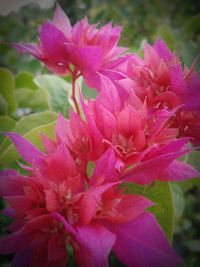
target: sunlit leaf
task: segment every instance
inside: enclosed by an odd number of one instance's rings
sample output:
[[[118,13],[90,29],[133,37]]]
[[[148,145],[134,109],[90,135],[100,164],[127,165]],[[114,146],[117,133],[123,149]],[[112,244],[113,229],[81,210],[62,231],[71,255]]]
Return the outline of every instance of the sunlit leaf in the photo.
[[[54,134],[55,122],[53,122],[48,124],[42,125],[31,130],[24,135],[22,136],[28,140],[37,147],[42,150],[43,149],[40,134],[43,133],[52,139],[54,139]],[[20,159],[20,157],[15,148],[13,144],[12,144],[4,151],[0,157],[0,165],[7,165],[19,159]]]
[[[68,109],[68,91],[70,90],[71,86],[68,82],[61,78],[53,75],[49,75],[45,74],[47,75],[42,75],[35,78],[34,81],[38,87],[43,89],[47,91],[50,97],[50,104],[51,110],[55,111],[56,112],[60,112],[65,116],[67,115]]]
[[[56,120],[57,116],[57,114],[53,112],[49,111],[47,111],[45,112],[39,113],[25,116],[20,119],[12,130],[14,132],[16,132],[23,136],[29,132],[30,131],[38,127],[52,122]],[[3,155],[3,152],[8,149],[8,148],[11,144],[10,140],[7,138],[5,138],[5,139],[0,146],[0,155],[1,153],[0,160]]]

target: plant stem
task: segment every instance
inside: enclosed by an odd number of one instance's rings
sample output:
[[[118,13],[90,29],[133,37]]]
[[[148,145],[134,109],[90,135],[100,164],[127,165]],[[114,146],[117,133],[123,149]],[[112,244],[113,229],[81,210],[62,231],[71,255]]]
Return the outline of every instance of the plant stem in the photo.
[[[75,89],[76,80],[78,76],[77,77],[77,73],[76,69],[73,73],[72,71],[72,93],[71,98],[74,103],[75,108],[78,115],[79,114],[80,116],[80,112],[77,100],[76,99],[75,91],[76,87]]]

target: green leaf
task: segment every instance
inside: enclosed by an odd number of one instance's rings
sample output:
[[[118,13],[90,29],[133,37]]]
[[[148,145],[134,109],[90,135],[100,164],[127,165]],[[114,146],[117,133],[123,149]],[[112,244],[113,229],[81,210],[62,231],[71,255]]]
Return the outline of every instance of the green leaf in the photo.
[[[8,70],[4,68],[0,68],[0,95],[6,100],[8,107],[8,113],[11,114],[15,111],[16,107],[17,107],[16,102],[14,98],[14,91],[15,85],[14,78],[11,72]]]
[[[45,133],[44,134],[52,139],[54,139],[54,136],[55,122],[51,122],[53,123],[46,124],[35,128],[26,133],[23,137],[28,140],[37,147],[41,150],[43,150],[42,143],[40,135],[41,133]],[[7,165],[21,158],[20,157],[20,156],[16,150],[14,145],[12,144],[6,149],[0,157],[0,165]]]
[[[142,195],[146,197],[155,203],[156,204],[148,209],[154,214],[158,221],[161,227],[164,231],[170,242],[171,240],[172,242],[174,223],[174,206],[170,184],[166,182],[156,182],[148,186],[141,186],[134,184],[128,184],[128,187],[127,192]]]
[[[6,101],[4,97],[1,95],[0,96],[0,114],[3,115],[7,114],[8,110],[8,106]]]
[[[34,77],[33,74],[25,71],[21,72],[16,75],[15,81],[15,85],[16,89],[21,88],[22,88],[26,87],[32,89],[32,90],[36,90],[37,88],[36,84],[33,81]]]
[[[16,125],[16,121],[9,117],[5,116],[0,116],[0,132],[8,131],[12,130],[15,126]]]
[[[21,88],[15,91],[15,98],[20,108],[30,108],[32,111],[37,112],[47,110],[50,108],[49,100],[50,101],[48,93],[43,89],[34,90],[27,88]]]
[[[5,116],[0,116],[0,132],[10,131],[15,127],[16,123],[17,122],[9,117]],[[4,138],[2,134],[0,136],[0,143],[2,142],[3,138]]]
[[[94,89],[92,89],[88,87],[87,86],[84,82],[83,80],[82,82],[82,90],[83,96],[86,100],[86,98],[90,98],[94,99],[96,97],[97,93],[98,92]]]
[[[34,81],[38,87],[43,89],[47,91],[50,97],[50,105],[52,110],[56,112],[60,112],[65,116],[67,115],[68,109],[68,91],[71,90],[71,86],[68,82],[61,78],[53,75],[49,75],[45,74],[47,75],[42,75],[35,78]]]
[[[190,180],[181,181],[174,184],[178,185],[181,189],[182,187],[183,192],[186,192],[191,189],[195,186],[199,187],[200,189],[200,178],[194,178],[192,179],[188,179]]]
[[[39,113],[25,116],[20,119],[12,130],[14,132],[18,133],[23,136],[33,129],[48,123],[53,122],[57,119],[57,114],[53,112],[49,111],[47,111],[45,112]],[[0,159],[2,158],[4,153],[8,148],[11,144],[10,140],[7,138],[5,138],[5,139],[0,146],[0,155],[1,153]]]
[[[174,202],[175,212],[175,219],[176,221],[180,219],[183,214],[185,206],[185,199],[184,194],[182,189],[179,185],[178,183],[171,183],[172,190]]]
[[[187,162],[187,163],[192,165],[194,167],[199,171],[200,171],[200,151],[193,151],[188,155]]]

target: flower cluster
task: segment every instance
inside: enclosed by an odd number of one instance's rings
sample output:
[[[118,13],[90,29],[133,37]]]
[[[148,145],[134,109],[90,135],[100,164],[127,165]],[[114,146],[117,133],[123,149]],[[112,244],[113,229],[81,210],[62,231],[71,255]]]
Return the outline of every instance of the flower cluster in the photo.
[[[45,22],[39,29],[40,39],[38,44],[13,44],[22,52],[28,52],[45,64],[48,69],[59,75],[72,75],[72,97],[77,111],[71,110],[69,118],[64,118],[59,112],[55,130],[56,141],[42,134],[41,137],[45,153],[39,150],[28,141],[15,133],[4,133],[11,139],[25,164],[18,163],[26,174],[22,174],[11,169],[2,171],[0,181],[0,194],[9,205],[2,212],[14,220],[7,229],[12,233],[0,240],[0,254],[15,253],[12,266],[35,266],[55,267],[66,266],[69,258],[68,251],[72,248],[74,260],[79,267],[108,267],[108,256],[112,250],[120,262],[129,267],[176,267],[181,261],[170,246],[154,215],[146,209],[155,204],[141,195],[127,194],[121,186],[122,182],[131,182],[142,185],[150,184],[155,181],[178,181],[198,177],[200,173],[188,164],[178,160],[200,144],[200,75],[195,73],[194,67],[182,69],[180,59],[170,51],[162,40],[158,40],[153,47],[147,44],[144,48],[144,60],[133,53],[125,53],[126,49],[117,46],[120,35],[121,27],[113,27],[108,24],[99,29],[96,25],[90,25],[86,17],[72,26],[61,8],[57,6],[52,22]],[[80,105],[75,97],[75,81],[81,74],[86,83],[98,91],[97,99],[85,101],[80,92]],[[90,165],[94,166],[91,176],[88,171]]]

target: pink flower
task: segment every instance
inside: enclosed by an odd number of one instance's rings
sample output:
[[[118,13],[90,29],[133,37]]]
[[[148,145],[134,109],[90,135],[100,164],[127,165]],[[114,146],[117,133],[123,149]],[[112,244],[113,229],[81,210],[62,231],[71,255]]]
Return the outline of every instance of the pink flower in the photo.
[[[86,121],[82,120],[79,115],[71,112],[70,119],[66,121],[60,114],[56,125],[58,139],[65,143],[73,154],[74,159],[82,164],[81,169],[84,174],[86,166],[83,161],[96,160],[110,147],[112,147],[118,159],[116,166],[112,166],[121,173],[121,178],[127,181],[131,181],[143,184],[147,184],[157,180],[163,180],[165,181],[186,179],[199,176],[199,172],[189,165],[175,160],[190,151],[188,145],[189,138],[182,138],[176,139],[178,131],[172,124],[175,113],[166,109],[160,109],[150,113],[147,108],[136,95],[133,90],[125,102],[121,99],[117,90],[108,78],[102,76],[102,89],[95,100],[89,100],[87,105],[81,100]],[[131,165],[135,165],[131,170],[125,173],[126,168]],[[179,168],[179,173],[176,173],[176,168]]]
[[[12,233],[0,240],[0,253],[4,254],[15,253],[12,266],[66,266],[68,259],[66,247],[70,246],[73,248],[74,258],[78,266],[104,267],[108,266],[108,255],[112,249],[120,261],[130,267],[145,267],[150,266],[159,267],[164,266],[168,267],[177,265],[180,261],[179,257],[175,255],[153,215],[144,210],[154,203],[141,196],[131,195],[125,195],[122,190],[118,188],[119,184],[113,164],[116,160],[111,151],[107,151],[96,163],[95,169],[89,183],[82,176],[77,170],[76,165],[64,143],[55,144],[43,136],[43,141],[47,152],[43,153],[26,140],[15,133],[7,133],[8,137],[12,140],[21,156],[30,166],[20,164],[29,174],[22,175],[13,170],[8,170],[1,172],[0,185],[0,194],[10,206],[4,210],[4,214],[14,219],[8,228]],[[108,183],[101,183],[106,179]],[[109,179],[114,181],[109,183]]]
[[[78,22],[72,27],[67,16],[58,4],[51,22],[46,22],[39,28],[39,44],[36,45],[32,44],[13,44],[20,52],[28,52],[46,65],[48,69],[60,75],[66,75],[70,72],[73,73],[74,79],[81,74],[92,87],[98,77],[97,72],[102,71],[107,68],[106,65],[120,56],[125,49],[117,47],[118,41],[120,36],[121,28],[120,26],[112,27],[112,23],[109,23],[99,29],[94,25],[89,25],[87,17]],[[74,66],[73,71],[70,65]]]
[[[200,74],[194,72],[194,64],[189,70],[186,66],[182,70],[180,59],[168,49],[167,45],[160,38],[152,47],[146,43],[144,47],[144,60],[135,55],[129,58],[128,68],[123,72],[131,79],[131,86],[142,102],[145,100],[148,108],[151,112],[157,110],[165,108],[169,110],[176,110],[176,115],[173,119],[173,127],[178,128],[179,132],[179,136],[185,136],[193,138],[192,142],[198,146],[200,143],[200,112],[199,114],[200,106]]]

